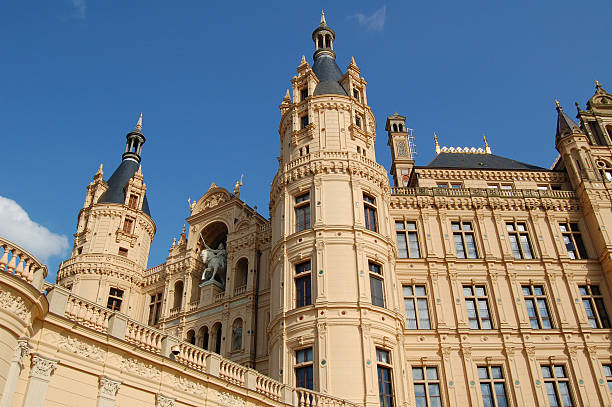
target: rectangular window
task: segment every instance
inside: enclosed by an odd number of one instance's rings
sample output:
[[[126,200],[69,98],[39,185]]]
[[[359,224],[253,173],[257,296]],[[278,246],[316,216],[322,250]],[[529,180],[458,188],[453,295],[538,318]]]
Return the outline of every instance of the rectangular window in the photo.
[[[132,233],[132,231],[134,220],[126,217],[124,220],[123,228],[123,232],[130,234]]]
[[[393,407],[394,403],[392,377],[392,368],[389,351],[377,348],[376,351],[377,364],[378,382],[380,406],[383,407]]]
[[[355,119],[355,123],[357,127],[362,128],[361,119],[359,116],[356,116]]]
[[[607,382],[608,388],[612,396],[612,364],[604,364],[603,367],[604,372]]]
[[[370,277],[371,301],[373,305],[381,307],[385,307],[384,292],[384,285],[382,273],[381,266],[377,264],[372,262],[368,262]]]
[[[403,292],[405,313],[406,317],[406,329],[431,329],[428,307],[428,302],[425,285],[404,285],[402,288]]]
[[[506,228],[508,232],[510,242],[513,253],[515,259],[532,259],[534,258],[528,232],[527,227],[525,222],[506,222]]]
[[[300,117],[301,129],[305,129],[308,126],[309,122],[309,116],[307,115],[305,115]]]
[[[309,95],[308,92],[308,87],[301,89],[300,94],[300,99],[301,101],[305,101]]]
[[[589,323],[592,328],[610,328],[610,322],[605,307],[603,297],[598,286],[596,285],[582,285],[578,287]]]
[[[312,390],[314,389],[313,382],[313,351],[312,347],[302,349],[296,351],[295,375],[296,377],[296,387],[300,388],[304,388]]]
[[[482,397],[484,407],[507,407],[508,403],[505,386],[505,382],[502,367],[500,366],[478,366],[478,373]]]
[[[296,295],[296,307],[301,307],[313,304],[312,303],[311,292],[311,265],[310,260],[306,262],[300,263],[295,266],[296,276],[295,275]]]
[[[492,321],[489,309],[488,299],[485,287],[484,285],[464,285],[463,290],[466,303],[468,317],[470,329],[493,329]]]
[[[358,90],[357,89],[353,89],[353,97],[359,101],[360,101],[360,95]]]
[[[542,365],[541,368],[549,404],[549,406],[554,407],[561,406],[566,407],[570,407],[574,406],[569,384],[569,380],[567,376],[565,366],[563,365]]]
[[[150,295],[149,315],[149,319],[148,324],[152,326],[158,323],[161,310],[162,298],[162,293],[158,293]]]
[[[566,247],[568,255],[571,259],[586,259],[587,255],[585,247],[583,243],[579,229],[577,223],[561,223],[559,224],[563,239],[564,243]]]
[[[442,407],[441,399],[440,382],[437,367],[412,367],[412,372],[416,405],[420,407]]]
[[[474,233],[471,222],[463,222],[451,222],[451,228],[453,232],[453,237],[457,254],[457,258],[465,259],[466,258],[477,258],[477,254],[474,237]]]
[[[534,329],[551,329],[553,328],[547,304],[546,297],[543,286],[541,285],[522,285],[522,291],[531,327]]]
[[[136,209],[137,207],[138,199],[138,195],[132,194],[131,194],[129,198],[128,205],[129,208]]]
[[[295,199],[296,228],[296,232],[297,232],[310,228],[310,200],[309,193],[308,193],[297,196]]]
[[[112,310],[115,311],[120,311],[124,291],[120,289],[112,287],[111,287],[109,291],[109,294],[107,304],[107,308]]]
[[[126,257],[128,256],[128,249],[120,247],[118,250],[118,254],[121,256]]]
[[[400,258],[421,258],[420,254],[417,231],[416,222],[412,221],[395,221],[396,231],[396,235],[398,247],[398,253]]]
[[[377,231],[376,218],[376,212],[375,199],[369,195],[363,194],[364,208],[364,215],[365,225],[366,229],[376,232]]]

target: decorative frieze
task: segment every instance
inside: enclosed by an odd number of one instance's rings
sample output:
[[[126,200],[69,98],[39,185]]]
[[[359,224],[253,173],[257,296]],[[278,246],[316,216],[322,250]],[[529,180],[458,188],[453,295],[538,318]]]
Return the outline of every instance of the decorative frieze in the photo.
[[[86,343],[75,338],[67,335],[61,335],[58,342],[58,349],[89,359],[102,362],[105,358],[105,353],[102,349],[95,345]]]
[[[6,311],[9,311],[15,314],[24,322],[28,325],[31,323],[31,313],[28,308],[24,300],[20,297],[14,295],[7,291],[0,291],[0,308]]]
[[[130,372],[139,376],[150,379],[157,380],[161,377],[161,371],[157,368],[151,364],[147,364],[143,362],[133,358],[123,358],[121,365],[121,370],[123,371]]]
[[[228,407],[244,407],[246,404],[245,400],[240,397],[231,394],[226,392],[220,392],[218,396],[218,399],[220,403],[221,404]]]
[[[198,396],[205,396],[205,388],[203,384],[197,383],[186,378],[181,376],[174,376],[174,386],[178,389],[187,393]]]

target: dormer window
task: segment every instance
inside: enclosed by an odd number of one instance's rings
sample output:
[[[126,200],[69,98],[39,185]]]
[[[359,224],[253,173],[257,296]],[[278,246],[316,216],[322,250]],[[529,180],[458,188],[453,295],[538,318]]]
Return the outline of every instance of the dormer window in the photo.
[[[128,207],[132,209],[136,209],[137,208],[138,200],[138,195],[132,194],[129,196]]]

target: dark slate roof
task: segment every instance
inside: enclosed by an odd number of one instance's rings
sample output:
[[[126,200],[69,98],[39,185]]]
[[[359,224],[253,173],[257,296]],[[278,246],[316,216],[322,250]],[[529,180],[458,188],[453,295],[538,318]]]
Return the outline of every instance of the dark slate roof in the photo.
[[[556,135],[556,142],[563,138],[576,132],[581,132],[581,131],[575,122],[559,107],[557,108],[558,114],[557,126]]]
[[[135,160],[127,159],[122,161],[118,167],[108,180],[107,182],[109,189],[101,195],[97,203],[114,203],[123,204],[125,203],[126,193],[125,188],[130,180],[138,169],[139,165]],[[145,193],[142,209],[148,216],[151,216],[147,198]]]
[[[320,81],[316,88],[315,87],[314,95],[332,94],[347,95],[347,94],[343,87],[339,84],[339,80],[344,76],[342,72],[336,63],[335,58],[329,55],[319,55],[315,60],[312,68],[315,74]]]
[[[517,161],[496,155],[490,154],[468,153],[459,153],[441,152],[425,167],[442,168],[484,169],[505,170],[547,170],[547,169]]]

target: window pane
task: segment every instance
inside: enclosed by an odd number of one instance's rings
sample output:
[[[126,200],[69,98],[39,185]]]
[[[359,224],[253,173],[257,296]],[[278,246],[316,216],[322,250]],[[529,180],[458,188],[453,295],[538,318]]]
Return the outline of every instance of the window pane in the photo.
[[[438,379],[437,368],[435,367],[427,367],[426,370],[426,376],[428,380],[436,380]]]
[[[480,387],[482,395],[484,407],[495,407],[493,402],[491,385],[488,383],[481,383]]]
[[[464,294],[465,297],[469,297],[473,296],[473,294],[472,287],[468,286],[464,286],[463,288]]]
[[[406,323],[407,329],[417,329],[417,325],[416,314],[414,305],[414,301],[411,297],[410,299],[405,299],[405,305]]]
[[[492,366],[491,369],[492,378],[495,379],[503,379],[503,375],[502,370],[500,366]]]
[[[425,385],[423,384],[415,384],[414,386],[415,396],[416,406],[419,407],[427,407],[427,402],[426,398]]]
[[[544,378],[548,378],[552,377],[552,372],[549,366],[542,366],[542,374]]]
[[[453,237],[454,239],[457,256],[457,258],[464,258],[466,257],[463,243],[462,235],[460,234],[454,234]]]
[[[440,393],[439,384],[435,383],[433,383],[428,386],[430,400],[430,407],[440,407],[441,405],[441,398]]]
[[[421,258],[420,253],[417,234],[414,232],[409,232],[408,235],[410,253],[410,257],[413,258]]]
[[[415,380],[422,380],[424,379],[423,370],[422,368],[418,367],[414,367],[412,368],[413,378]]]
[[[396,233],[397,238],[398,250],[398,254],[400,258],[408,258],[408,250],[406,236],[404,232],[400,232]]]
[[[486,296],[486,292],[484,286],[476,286],[475,289],[476,295],[479,296]]]
[[[587,288],[586,286],[579,286],[579,291],[581,295],[588,295]]]
[[[529,286],[522,286],[522,289],[523,295],[531,295],[531,287]]]
[[[396,230],[405,230],[404,223],[404,222],[397,221],[396,220],[395,225]]]
[[[418,299],[417,302],[418,307],[419,321],[420,329],[431,329],[428,311],[428,308],[427,299]]]
[[[609,328],[610,326],[606,310],[605,309],[604,303],[602,298],[597,298],[596,297],[595,302],[600,319],[602,327],[603,328]]]
[[[522,257],[518,244],[517,238],[516,235],[512,234],[513,235],[509,235],[509,239],[514,258],[517,259],[521,259]]]
[[[487,367],[478,367],[478,373],[479,379],[488,379],[489,377],[489,375]]]
[[[504,383],[495,383],[494,385],[496,398],[497,402],[497,407],[507,407],[507,400],[505,391],[505,387]]]
[[[467,250],[467,257],[470,258],[477,258],[476,249],[474,241],[474,238],[472,234],[465,234],[465,239]]]
[[[403,286],[403,295],[406,296],[411,296],[413,295],[412,290],[412,286]]]
[[[406,226],[407,230],[416,230],[416,222],[406,222]]]
[[[529,241],[527,235],[520,235],[521,247],[523,251],[524,257],[527,259],[532,259],[533,257]]]
[[[415,294],[418,296],[424,296],[426,295],[426,291],[425,286],[415,286]]]
[[[603,365],[603,368],[605,376],[608,377],[612,376],[612,365]]]
[[[371,300],[372,304],[377,306],[384,307],[383,280],[370,275]]]
[[[559,401],[557,397],[557,395],[555,391],[554,384],[550,382],[546,382],[545,384],[547,395],[549,402],[549,406],[552,407],[558,407],[559,405]]]
[[[558,366],[554,366],[554,369],[555,377],[559,378],[563,378],[566,377],[565,374],[565,370],[563,366],[556,365]]]
[[[573,406],[573,402],[570,393],[569,386],[567,382],[559,382],[558,385],[560,395],[563,407],[564,406],[565,407],[569,406]]]

